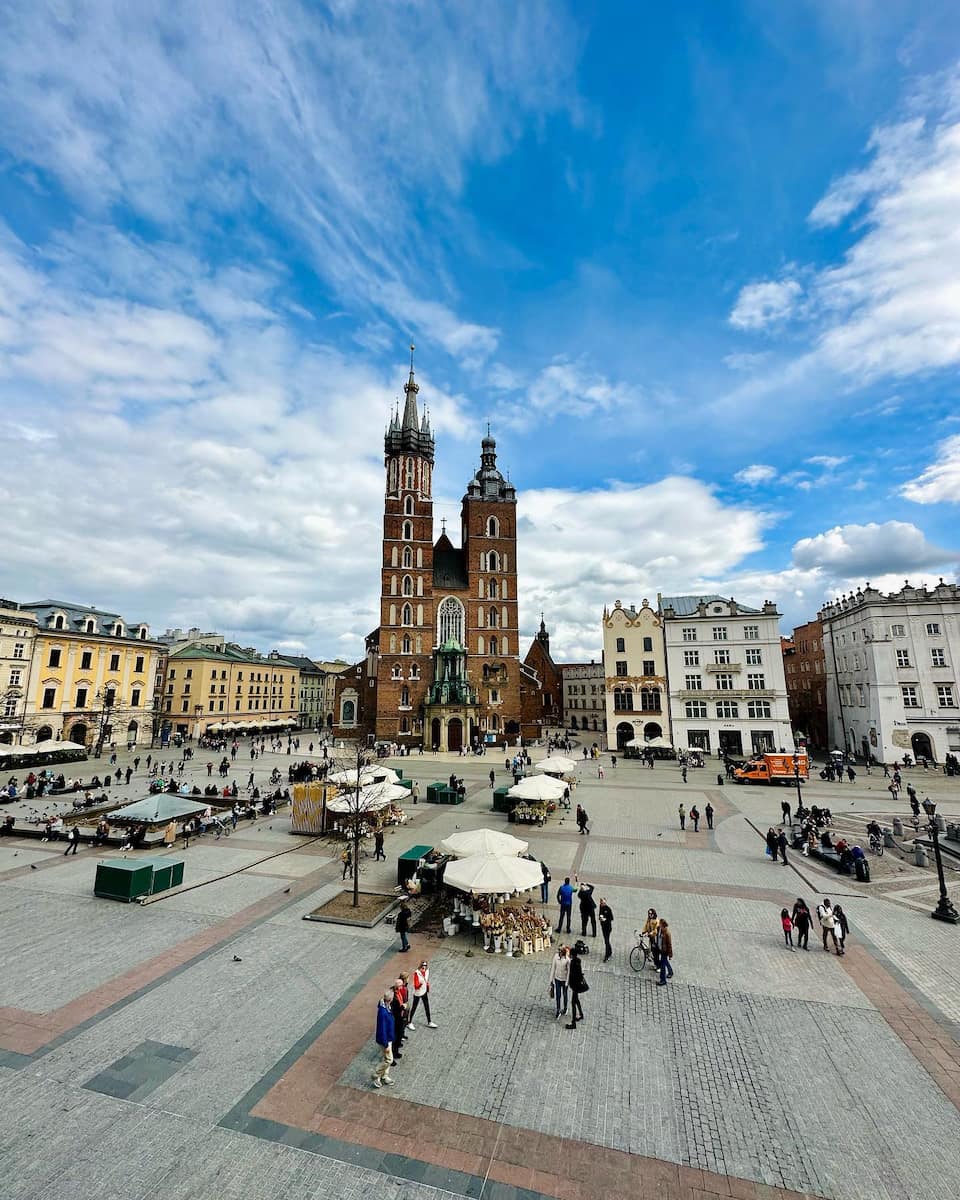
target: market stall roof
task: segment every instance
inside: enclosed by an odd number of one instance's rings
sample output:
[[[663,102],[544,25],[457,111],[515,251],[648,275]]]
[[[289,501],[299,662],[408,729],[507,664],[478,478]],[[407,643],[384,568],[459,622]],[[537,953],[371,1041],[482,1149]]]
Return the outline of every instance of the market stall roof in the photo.
[[[440,850],[460,858],[480,854],[487,854],[516,857],[527,852],[528,843],[501,831],[483,828],[457,832],[440,842]]]
[[[36,742],[32,747],[20,747],[20,753],[45,753],[65,751],[86,751],[86,746],[68,741],[58,741],[51,738]]]
[[[536,777],[527,777],[509,789],[507,795],[513,798],[538,801],[560,800],[566,790],[566,785],[561,781],[548,776],[541,775]]]
[[[539,887],[543,878],[540,862],[514,857],[479,854],[450,862],[445,868],[444,883],[458,890],[478,895],[513,894]]]
[[[328,812],[349,814],[375,812],[379,811],[400,799],[406,799],[409,794],[405,789],[388,784],[362,788],[358,797],[357,793],[348,793],[334,797],[326,803]]]
[[[160,793],[147,797],[109,813],[107,818],[112,821],[152,824],[165,824],[171,821],[205,811],[209,805],[190,800],[185,797],[166,793]]]
[[[361,787],[377,782],[384,782],[392,784],[398,784],[400,778],[398,774],[390,768],[383,766],[371,766],[362,767],[359,772],[359,780]],[[329,782],[344,786],[356,786],[358,779],[358,773],[356,769],[333,771],[326,777]]]
[[[562,756],[551,756],[535,764],[536,769],[548,774],[561,775],[569,774],[575,771],[577,766],[576,761],[570,758]]]

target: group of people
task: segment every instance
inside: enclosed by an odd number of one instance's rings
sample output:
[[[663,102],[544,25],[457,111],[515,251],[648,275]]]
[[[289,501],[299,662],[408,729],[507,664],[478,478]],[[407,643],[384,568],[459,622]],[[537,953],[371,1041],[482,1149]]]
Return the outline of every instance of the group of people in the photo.
[[[417,1031],[414,1021],[418,1008],[422,1006],[428,1029],[439,1028],[432,1018],[430,1006],[430,973],[428,960],[422,959],[411,977],[402,971],[390,988],[384,992],[378,1004],[375,1036],[380,1058],[373,1072],[373,1087],[377,1089],[395,1082],[389,1072],[403,1056],[402,1048],[408,1033]]]
[[[604,963],[612,956],[611,936],[614,918],[612,910],[605,898],[600,898],[599,905],[594,897],[594,885],[582,881],[575,875],[575,885],[567,876],[556,892],[559,906],[559,918],[556,932],[561,933],[565,919],[567,933],[571,933],[571,920],[573,901],[575,896],[579,903],[582,937],[590,936],[596,938],[598,920],[605,947]]]
[[[665,986],[668,980],[673,977],[672,959],[673,955],[672,934],[667,920],[659,916],[656,910],[651,908],[648,912],[647,917],[641,932],[647,939],[654,963],[660,974],[658,986]]]
[[[845,941],[849,931],[848,919],[840,904],[832,905],[830,899],[825,897],[817,907],[816,913],[822,936],[823,951],[829,952],[828,938],[839,957],[845,954]],[[786,947],[792,950],[797,949],[809,950],[808,940],[813,918],[805,901],[798,897],[793,907],[792,912],[785,907],[781,910],[781,925]],[[797,943],[794,947],[793,936],[794,929],[797,935]]]
[[[552,961],[549,982],[549,995],[555,1000],[557,1021],[570,1010],[570,1020],[565,1027],[575,1031],[578,1020],[583,1021],[582,996],[589,988],[583,969],[580,951],[576,945],[560,945]]]
[[[698,833],[701,814],[696,804],[690,807],[689,815],[685,806],[682,802],[678,807],[679,826],[682,831],[686,829],[686,821],[688,814],[693,826],[693,831]],[[709,801],[705,805],[704,814],[707,820],[708,830],[712,830],[714,826],[714,816],[715,810]]]

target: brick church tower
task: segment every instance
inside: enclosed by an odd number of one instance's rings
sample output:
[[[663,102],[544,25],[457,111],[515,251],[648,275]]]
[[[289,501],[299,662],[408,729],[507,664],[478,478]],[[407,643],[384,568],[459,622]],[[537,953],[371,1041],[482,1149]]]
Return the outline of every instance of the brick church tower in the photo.
[[[461,511],[461,547],[455,547],[445,532],[433,543],[432,473],[434,461],[434,441],[426,412],[420,420],[412,356],[403,415],[395,413],[385,435],[386,486],[383,531],[379,659],[376,670],[376,739],[448,751],[492,742],[515,744],[520,734],[520,678],[516,546],[516,491],[496,467],[496,443],[489,433],[482,441],[480,466],[468,484]]]

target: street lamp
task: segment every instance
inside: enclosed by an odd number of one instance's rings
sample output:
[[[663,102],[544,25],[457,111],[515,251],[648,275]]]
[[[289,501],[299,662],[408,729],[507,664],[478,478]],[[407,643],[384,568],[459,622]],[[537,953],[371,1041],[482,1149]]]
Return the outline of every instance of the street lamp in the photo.
[[[802,808],[802,796],[800,774],[800,759],[798,754],[794,753],[792,757],[797,795],[797,800],[798,808]]]
[[[946,887],[939,841],[939,827],[935,819],[936,803],[926,797],[922,802],[923,809],[930,821],[929,830],[932,837],[940,891],[940,896],[936,908],[931,915],[935,919],[954,924],[960,922],[960,917],[949,898]]]

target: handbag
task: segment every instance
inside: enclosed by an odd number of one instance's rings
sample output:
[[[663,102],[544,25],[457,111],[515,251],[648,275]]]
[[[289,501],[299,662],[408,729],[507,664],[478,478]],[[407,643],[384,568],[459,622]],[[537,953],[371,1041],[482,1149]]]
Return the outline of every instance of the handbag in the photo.
[[[551,999],[555,998],[555,986],[554,981],[551,980],[549,986],[549,995]]]

